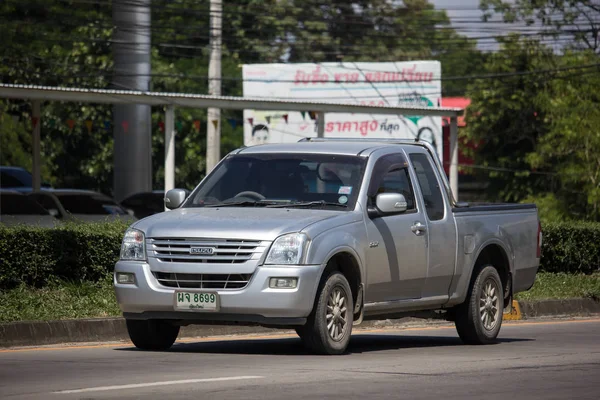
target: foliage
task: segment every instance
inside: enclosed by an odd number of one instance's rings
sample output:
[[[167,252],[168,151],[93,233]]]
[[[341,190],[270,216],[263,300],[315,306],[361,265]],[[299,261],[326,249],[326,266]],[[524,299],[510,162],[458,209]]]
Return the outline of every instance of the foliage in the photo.
[[[585,298],[590,298],[600,302],[600,273],[594,273],[589,275],[581,274],[555,273],[541,272],[537,274],[535,283],[531,289],[527,291],[518,293],[514,296],[516,300],[533,300],[556,299]]]
[[[481,0],[480,7],[484,12],[486,20],[492,16],[492,11],[502,14],[504,21],[510,23],[522,21],[529,26],[539,23],[546,27],[546,35],[558,38],[568,36],[574,39],[572,46],[577,49],[587,49],[600,52],[600,38],[598,34],[600,30],[600,4],[595,0],[503,0]]]
[[[377,0],[350,2],[339,0],[237,0],[223,5],[223,34],[222,89],[224,95],[242,95],[240,63],[307,62],[352,60],[369,61],[439,59],[442,63],[443,75],[468,75],[476,73],[483,63],[483,55],[476,49],[474,41],[458,34],[451,27],[445,12],[437,10],[426,0],[406,0],[400,3]],[[110,87],[114,73],[112,58],[114,29],[110,2],[94,2],[67,0],[58,2],[6,0],[0,3],[0,36],[4,39],[0,51],[0,81],[11,83],[104,88]],[[42,163],[46,172],[45,179],[57,187],[74,187],[92,189],[111,194],[113,184],[113,136],[112,109],[108,105],[44,102],[42,108]],[[209,2],[154,0],[151,5],[151,21],[152,65],[151,90],[164,91],[206,93],[210,45]],[[176,186],[193,188],[205,174],[206,128],[206,110],[177,109]],[[0,115],[19,117],[24,133],[2,131],[3,151],[2,158],[20,166],[29,167],[29,163],[16,156],[30,154],[31,140],[27,134],[31,111],[29,102],[11,100],[2,103]],[[164,134],[159,125],[164,119],[163,108],[152,108],[153,183],[157,189],[162,186],[164,171]],[[223,110],[221,119],[222,137],[222,155],[242,145],[242,111]],[[465,87],[460,80],[442,82],[445,95],[462,95]],[[76,122],[72,130],[67,124],[68,119]],[[202,121],[197,131],[193,120]],[[229,124],[229,118],[236,121],[235,128]],[[91,130],[87,128],[86,121],[92,121]],[[11,140],[15,135],[21,135],[19,140]]]
[[[531,195],[520,201],[523,203],[534,203],[538,209],[538,214],[542,222],[565,222],[574,220],[568,209],[567,205],[562,202],[554,193],[544,193],[539,195]]]
[[[600,133],[597,128],[600,121],[600,97],[598,93],[600,82],[598,56],[592,52],[569,52],[559,55],[540,43],[515,36],[503,40],[503,46],[500,51],[490,56],[485,65],[486,71],[493,74],[517,74],[505,79],[477,81],[468,87],[472,102],[467,112],[467,127],[460,133],[466,138],[480,144],[476,150],[470,150],[476,164],[490,167],[474,172],[489,183],[487,194],[491,201],[518,201],[538,199],[544,203],[542,208],[551,218],[600,220],[600,157],[597,150],[600,146]]]
[[[542,222],[543,243],[541,264],[540,269],[547,272],[582,273],[587,274],[600,271],[600,223],[587,223],[580,221],[558,223],[556,222]]]
[[[290,1],[291,11],[287,13],[288,19],[296,19],[288,33],[293,38],[289,43],[289,62],[388,61],[422,60],[435,59],[442,62],[442,76],[452,76],[471,75],[482,69],[483,54],[477,50],[475,41],[460,35],[451,27],[446,11],[438,10],[427,0],[405,0],[401,2],[392,2],[381,0],[350,2],[343,0],[329,0],[325,2],[321,0]],[[458,81],[443,81],[443,90],[446,95],[463,95],[465,86]]]
[[[13,118],[10,114],[3,113],[4,109],[3,105],[0,101],[0,165],[13,166],[18,166],[31,170],[32,166],[31,147],[31,124],[26,124],[17,118]],[[47,183],[51,176],[48,168],[43,168],[41,172],[43,181]]]
[[[56,281],[64,280],[74,282],[87,281],[96,282],[112,271],[119,255],[121,241],[126,225],[120,222],[109,223],[74,225],[69,224],[53,229],[25,227],[0,227],[0,290],[12,289],[21,285],[40,287],[45,287]],[[545,272],[592,273],[600,269],[600,223],[558,223],[544,222],[542,226],[543,234],[543,253],[540,270]]]
[[[485,79],[477,80],[468,87],[468,95],[471,99],[471,104],[467,110],[467,126],[460,132],[464,137],[480,145],[475,149],[469,150],[476,164],[490,168],[473,171],[481,178],[488,181],[489,185],[486,193],[491,200],[512,202],[521,200],[526,196],[549,190],[552,183],[547,174],[531,173],[531,168],[527,160],[527,155],[535,151],[538,138],[544,135],[549,128],[541,122],[545,119],[545,110],[540,109],[533,99],[549,85],[548,75],[537,74],[535,71],[552,69],[557,59],[550,49],[544,47],[535,41],[522,40],[518,37],[513,36],[503,39],[500,51],[490,55],[484,67],[486,73],[500,75],[504,74],[509,75],[504,79]],[[522,75],[510,75],[522,71]]]
[[[72,282],[56,281],[43,288],[34,288],[24,285],[5,291],[0,291],[0,322],[43,320],[53,320],[118,316],[121,314],[115,297],[112,274],[108,274],[96,282]]]
[[[33,288],[23,285],[0,293],[0,322],[5,322],[35,320],[52,320],[101,317],[112,317],[121,315],[115,296],[112,280],[112,274],[108,274],[97,282],[83,282],[79,283],[59,281],[42,288]],[[536,275],[536,282],[530,290],[515,295],[516,300],[530,300],[584,298],[600,299],[600,274],[596,273],[591,275],[541,272]]]
[[[26,226],[18,227],[0,227],[0,290],[11,288],[24,284],[28,286],[43,287],[56,280],[85,281],[96,281],[112,271],[119,256],[121,239],[127,226],[121,222],[85,224],[68,224],[51,229]]]
[[[567,79],[557,79],[550,81],[544,94],[536,97],[537,106],[547,111],[543,122],[548,129],[539,139],[535,150],[526,157],[532,168],[551,170],[557,175],[554,177],[559,189],[554,191],[559,207],[567,209],[570,215],[582,219],[600,220],[600,146],[600,92],[600,63],[597,67],[575,73]],[[592,53],[578,52],[580,53],[568,53],[561,58],[561,64],[568,66],[589,65],[599,61],[598,56]]]

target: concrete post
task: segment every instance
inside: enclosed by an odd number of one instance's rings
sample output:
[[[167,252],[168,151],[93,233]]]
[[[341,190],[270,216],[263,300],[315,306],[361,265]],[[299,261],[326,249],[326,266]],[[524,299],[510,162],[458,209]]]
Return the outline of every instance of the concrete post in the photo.
[[[222,43],[222,0],[210,0],[210,19],[211,23],[210,36],[210,48],[211,46],[209,65],[209,95],[221,95],[221,65]],[[220,160],[220,138],[221,134],[220,113],[220,108],[210,107],[207,113],[207,143],[206,166],[206,174],[208,174]],[[213,121],[218,121],[215,125]]]
[[[119,202],[133,193],[152,191],[151,135],[151,107],[147,105],[133,104],[115,104],[113,108],[114,143],[114,198]],[[150,59],[151,15],[150,6],[151,0],[113,0],[113,22],[115,29],[113,40],[114,76],[111,85],[113,89],[148,91],[151,71]]]

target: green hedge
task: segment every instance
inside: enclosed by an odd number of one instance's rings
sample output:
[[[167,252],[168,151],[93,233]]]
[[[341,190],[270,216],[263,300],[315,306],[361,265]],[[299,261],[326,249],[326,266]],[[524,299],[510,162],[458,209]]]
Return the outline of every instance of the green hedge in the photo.
[[[82,281],[97,281],[112,271],[119,256],[120,244],[126,225],[122,223],[104,223],[100,224],[66,225],[59,228],[51,229],[24,227],[0,227],[0,290],[9,289],[24,284],[29,286],[42,287],[55,280]],[[575,223],[546,223],[542,224],[543,240],[541,271],[551,272],[584,273],[588,274],[600,270],[600,223]]]
[[[600,223],[573,221],[575,222],[551,223],[542,223],[543,240],[542,255],[540,270],[548,272],[582,273],[589,274],[600,270]]]
[[[0,290],[12,288],[22,284],[38,287],[42,287],[53,281],[59,280],[78,281],[96,281],[112,271],[119,256],[121,239],[127,226],[121,222],[114,223],[68,224],[54,229],[29,227],[0,227]]]

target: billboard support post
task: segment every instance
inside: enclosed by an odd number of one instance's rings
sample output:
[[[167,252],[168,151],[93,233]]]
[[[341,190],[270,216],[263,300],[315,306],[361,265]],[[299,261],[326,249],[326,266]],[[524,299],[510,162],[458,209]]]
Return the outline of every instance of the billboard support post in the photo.
[[[321,112],[320,112],[316,114],[317,122],[317,137],[322,138],[324,137],[325,127],[325,113]]]

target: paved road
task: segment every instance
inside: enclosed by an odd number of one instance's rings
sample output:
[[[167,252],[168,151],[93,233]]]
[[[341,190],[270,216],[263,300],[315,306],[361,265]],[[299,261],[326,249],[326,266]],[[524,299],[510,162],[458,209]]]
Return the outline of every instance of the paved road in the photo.
[[[452,326],[397,330],[364,331],[353,335],[349,354],[337,357],[315,356],[305,353],[298,339],[291,335],[258,338],[193,340],[176,344],[171,351],[162,353],[141,352],[123,344],[62,348],[43,348],[0,352],[0,399],[99,399],[108,398],[181,399],[325,399],[496,399],[508,400],[527,399],[600,399],[600,319],[588,320],[514,323],[503,325],[500,344],[485,346],[465,346],[460,343]]]

